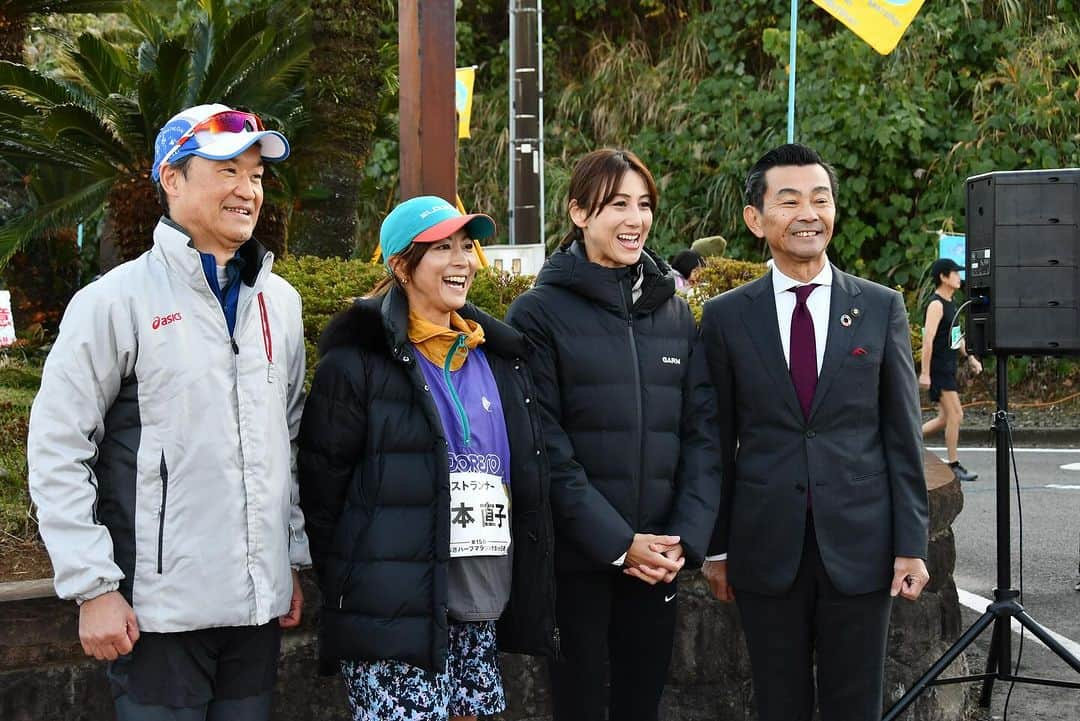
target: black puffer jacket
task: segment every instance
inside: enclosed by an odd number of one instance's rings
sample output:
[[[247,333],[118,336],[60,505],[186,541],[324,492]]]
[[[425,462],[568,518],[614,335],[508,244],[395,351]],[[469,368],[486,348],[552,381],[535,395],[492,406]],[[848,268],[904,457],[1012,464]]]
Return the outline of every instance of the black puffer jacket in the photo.
[[[367,660],[394,659],[429,669],[444,669],[447,656],[447,571],[449,556],[449,475],[446,445],[439,416],[407,337],[408,307],[404,294],[395,288],[383,298],[363,299],[331,321],[320,341],[321,358],[305,408],[299,437],[300,498],[323,598],[320,626],[320,669],[332,673],[339,659]],[[511,447],[513,581],[509,604],[498,624],[498,639],[501,650],[547,655],[553,648],[554,624],[553,556],[548,471],[533,381],[524,359],[532,355],[526,337],[468,304],[459,314],[480,323],[485,333],[484,349],[500,393]]]
[[[556,566],[561,570],[599,569],[612,563],[629,549],[634,533],[669,533],[681,536],[689,564],[698,565],[704,558],[718,506],[720,490],[720,454],[715,432],[715,405],[703,354],[695,350],[697,335],[694,319],[685,301],[675,295],[674,281],[663,262],[646,251],[637,267],[612,269],[589,262],[577,243],[552,255],[544,265],[533,288],[514,301],[507,318],[538,346],[530,364],[542,393],[546,441],[551,470],[552,503],[556,532]],[[632,304],[631,285],[642,272],[641,296]]]

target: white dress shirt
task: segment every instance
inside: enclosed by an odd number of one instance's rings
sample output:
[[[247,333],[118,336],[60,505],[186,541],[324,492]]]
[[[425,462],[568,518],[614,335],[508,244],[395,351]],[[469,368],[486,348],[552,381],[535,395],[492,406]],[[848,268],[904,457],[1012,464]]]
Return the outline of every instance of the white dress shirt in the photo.
[[[822,269],[810,282],[819,285],[809,294],[806,303],[814,325],[817,370],[820,375],[823,362],[828,330],[828,322],[831,300],[832,269],[830,263],[826,262]],[[780,339],[786,364],[790,369],[790,337],[792,316],[797,302],[795,293],[789,290],[805,284],[784,274],[773,263],[772,267],[772,280]],[[723,553],[705,557],[710,561],[727,560],[727,554]]]
[[[820,375],[823,362],[828,330],[828,322],[831,300],[832,268],[827,261],[823,268],[810,282],[820,285],[809,294],[806,304],[814,324],[817,370]],[[786,276],[775,265],[772,270],[772,278],[779,332],[786,365],[790,366],[790,337],[792,316],[797,302],[795,293],[789,290],[806,284]]]

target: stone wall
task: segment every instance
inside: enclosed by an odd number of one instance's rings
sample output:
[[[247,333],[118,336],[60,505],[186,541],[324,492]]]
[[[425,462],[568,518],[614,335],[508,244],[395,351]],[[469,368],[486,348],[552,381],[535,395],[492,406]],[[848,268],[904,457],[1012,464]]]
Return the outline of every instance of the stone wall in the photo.
[[[50,596],[0,602],[0,719],[7,721],[103,721],[112,719],[111,702],[101,665],[84,659],[77,640],[77,611],[74,605]],[[663,699],[662,718],[672,721],[753,721],[752,694],[747,656],[735,606],[714,601],[699,573],[690,573],[680,587],[677,634],[669,683]],[[918,602],[897,601],[893,609],[886,674],[886,705],[899,698],[960,633],[960,609],[952,576],[955,563],[955,548],[950,525],[964,503],[959,485],[928,460],[928,474],[931,503],[930,584]],[[308,611],[303,629],[286,634],[274,716],[275,721],[347,721],[344,696],[339,678],[316,677],[313,611],[318,593],[307,580]],[[550,718],[548,687],[543,665],[532,658],[503,656],[503,671],[509,706],[499,721],[544,721]],[[957,721],[966,717],[970,708],[963,685],[932,687],[907,714],[904,721]],[[967,673],[963,656],[947,675]]]

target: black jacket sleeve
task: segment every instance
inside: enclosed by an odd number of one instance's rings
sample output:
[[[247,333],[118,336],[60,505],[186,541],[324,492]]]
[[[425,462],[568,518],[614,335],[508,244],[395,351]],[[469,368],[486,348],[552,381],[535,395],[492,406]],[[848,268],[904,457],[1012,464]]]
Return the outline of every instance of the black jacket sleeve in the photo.
[[[551,498],[553,519],[558,534],[572,541],[575,547],[597,564],[609,566],[628,550],[634,538],[634,530],[602,494],[589,482],[584,469],[575,459],[573,444],[562,426],[559,378],[555,347],[543,321],[544,313],[527,293],[516,300],[508,312],[507,321],[526,335],[535,346],[535,354],[528,360],[537,386],[540,390],[540,407],[550,471]]]
[[[887,463],[892,500],[893,551],[896,556],[926,558],[928,543],[928,500],[922,455],[921,417],[917,382],[910,342],[910,329],[901,294],[892,292],[889,326],[879,384],[880,429]]]
[[[716,424],[716,396],[710,381],[703,342],[691,323],[692,343],[688,370],[684,378],[680,439],[680,459],[676,476],[677,492],[667,527],[669,534],[680,536],[688,564],[692,567],[701,565],[708,549],[716,518],[721,492],[721,456]]]
[[[730,528],[730,516],[733,498],[736,438],[734,379],[717,313],[723,312],[714,300],[705,304],[701,324],[701,349],[705,358],[707,369],[715,400],[715,427],[721,455],[721,484],[719,504],[715,525],[707,555],[727,554]]]
[[[318,366],[304,410],[299,437],[298,467],[300,502],[306,521],[313,563],[319,572],[331,550],[333,536],[343,509],[348,488],[358,470],[366,435],[367,415],[362,388],[357,386],[364,378],[362,354],[354,349],[337,348],[326,354]]]

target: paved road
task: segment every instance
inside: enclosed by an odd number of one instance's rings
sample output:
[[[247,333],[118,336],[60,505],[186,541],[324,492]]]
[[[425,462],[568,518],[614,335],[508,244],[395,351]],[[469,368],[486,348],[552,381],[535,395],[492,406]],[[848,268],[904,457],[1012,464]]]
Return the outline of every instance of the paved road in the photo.
[[[1023,517],[1023,584],[1025,609],[1042,625],[1061,636],[1062,640],[1080,658],[1080,592],[1075,591],[1080,549],[1080,449],[1017,449],[1015,455]],[[991,599],[997,576],[995,517],[996,460],[993,448],[961,448],[961,463],[980,475],[977,481],[964,484],[964,509],[953,525],[957,545],[956,581],[962,601],[974,607],[964,609],[965,629],[985,609],[986,603],[978,598]],[[1018,684],[1013,692],[1007,718],[1016,721],[1075,721],[1080,719],[1080,691]],[[1020,674],[1080,681],[1079,676],[1026,633]],[[1010,476],[1012,535],[1012,586],[1020,586],[1020,527],[1017,508],[1016,479]],[[969,654],[969,663],[980,670],[985,661],[990,635],[987,631]],[[988,719],[1002,719],[1008,687],[997,684]],[[1013,634],[1013,658],[1019,646],[1019,635]]]

